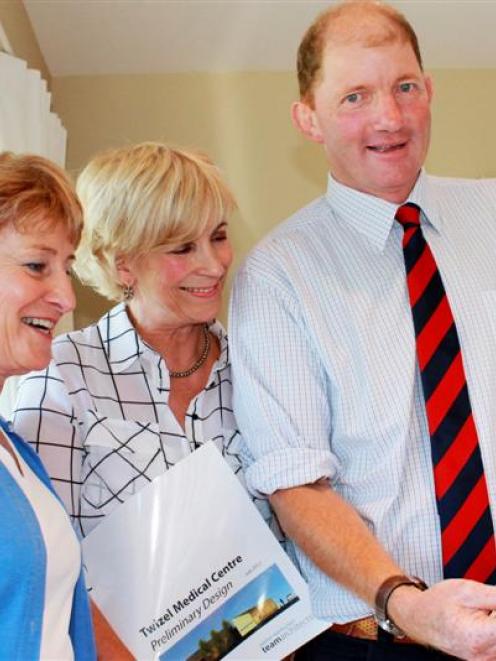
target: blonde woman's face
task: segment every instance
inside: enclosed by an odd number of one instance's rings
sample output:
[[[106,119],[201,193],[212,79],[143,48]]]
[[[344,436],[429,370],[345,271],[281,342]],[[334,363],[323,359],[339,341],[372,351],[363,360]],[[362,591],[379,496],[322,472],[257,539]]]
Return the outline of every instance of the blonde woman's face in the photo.
[[[233,252],[227,232],[227,222],[222,221],[210,224],[206,231],[195,240],[185,244],[156,250],[141,259],[134,270],[134,279],[135,297],[131,303],[131,309],[138,322],[145,321],[149,329],[153,324],[158,328],[163,325],[171,327],[208,322],[216,317],[220,308],[225,279],[233,257]]]

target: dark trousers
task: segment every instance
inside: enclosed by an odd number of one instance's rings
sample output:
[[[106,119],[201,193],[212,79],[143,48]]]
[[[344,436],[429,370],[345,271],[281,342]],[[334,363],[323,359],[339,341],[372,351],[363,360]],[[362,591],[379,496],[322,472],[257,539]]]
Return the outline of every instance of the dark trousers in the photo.
[[[447,661],[455,658],[437,651],[414,644],[405,644],[396,642],[385,632],[380,632],[380,640],[372,641],[355,638],[328,630],[324,632],[295,652],[294,661]]]

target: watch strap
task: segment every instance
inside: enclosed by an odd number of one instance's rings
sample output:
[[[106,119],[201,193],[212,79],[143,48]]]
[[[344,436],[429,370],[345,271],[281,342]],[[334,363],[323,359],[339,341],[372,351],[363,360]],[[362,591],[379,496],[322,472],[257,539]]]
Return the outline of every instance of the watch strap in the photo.
[[[399,587],[405,585],[411,585],[422,591],[429,589],[423,580],[415,576],[399,575],[393,575],[387,579],[380,585],[375,598],[375,618],[378,624],[381,628],[395,636],[400,637],[405,636],[404,632],[399,629],[391,619],[388,614],[387,608],[388,602],[393,592]]]

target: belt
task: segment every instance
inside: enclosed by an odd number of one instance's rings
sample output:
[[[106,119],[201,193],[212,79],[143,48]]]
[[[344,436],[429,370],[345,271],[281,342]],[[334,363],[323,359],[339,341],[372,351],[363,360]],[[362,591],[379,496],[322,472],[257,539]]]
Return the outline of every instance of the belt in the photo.
[[[333,624],[330,628],[331,631],[347,636],[360,639],[376,641],[380,638],[383,639],[383,635],[379,636],[379,627],[373,616],[368,617],[341,624]],[[406,637],[398,638],[384,632],[384,637],[396,643],[405,644],[419,644],[411,638]]]

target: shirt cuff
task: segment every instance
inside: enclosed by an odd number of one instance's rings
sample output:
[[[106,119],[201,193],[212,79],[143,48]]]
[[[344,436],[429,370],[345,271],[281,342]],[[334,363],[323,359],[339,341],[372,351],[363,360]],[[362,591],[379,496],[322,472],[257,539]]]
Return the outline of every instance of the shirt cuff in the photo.
[[[268,454],[256,460],[245,469],[246,483],[250,492],[259,497],[270,495],[278,490],[314,483],[324,478],[332,481],[338,470],[338,461],[329,451],[306,448],[286,448],[286,449]]]

